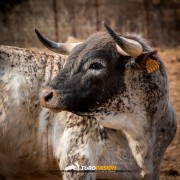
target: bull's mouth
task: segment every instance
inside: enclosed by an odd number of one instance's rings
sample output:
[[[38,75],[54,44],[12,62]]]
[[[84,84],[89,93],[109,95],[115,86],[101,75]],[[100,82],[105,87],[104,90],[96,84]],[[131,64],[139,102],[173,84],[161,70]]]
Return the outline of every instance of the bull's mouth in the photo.
[[[74,101],[70,99],[72,98],[67,98],[66,100],[62,97],[68,94],[67,92],[63,94],[63,96],[58,92],[60,91],[55,90],[50,87],[46,87],[39,95],[39,100],[41,107],[47,108],[51,111],[55,113],[58,113],[62,111],[66,111],[71,112],[77,115],[82,116],[87,116],[92,115],[92,109],[90,105],[85,106],[86,102],[81,103],[73,102]]]
[[[78,108],[80,107],[76,108],[71,108],[63,107],[65,108],[60,107],[62,108],[56,107],[45,107],[41,105],[41,107],[47,108],[48,109],[54,113],[59,113],[63,111],[67,111],[77,115],[80,116],[91,116],[93,115],[92,110],[91,110],[87,108],[87,109],[83,107],[84,108]]]
[[[67,111],[79,116],[92,116],[93,114],[91,110],[87,110],[83,109],[82,110],[80,109],[76,110],[78,109],[66,108],[61,109],[57,108],[50,108],[48,109],[54,113],[58,113],[63,111]]]

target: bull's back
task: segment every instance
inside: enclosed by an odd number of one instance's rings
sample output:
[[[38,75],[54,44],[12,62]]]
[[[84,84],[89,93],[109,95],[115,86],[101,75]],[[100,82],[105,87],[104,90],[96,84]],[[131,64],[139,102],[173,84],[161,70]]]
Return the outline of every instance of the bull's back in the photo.
[[[46,84],[49,78],[53,78],[53,74],[55,75],[60,67],[61,68],[60,56],[57,57],[43,53],[39,53],[19,48],[0,46],[0,176],[5,177],[21,177],[24,179],[33,179],[39,178],[44,179],[50,179],[60,177],[62,173],[57,172],[58,166],[52,151],[53,121],[54,115],[50,116],[49,111],[44,110],[39,106],[38,95],[42,84]]]

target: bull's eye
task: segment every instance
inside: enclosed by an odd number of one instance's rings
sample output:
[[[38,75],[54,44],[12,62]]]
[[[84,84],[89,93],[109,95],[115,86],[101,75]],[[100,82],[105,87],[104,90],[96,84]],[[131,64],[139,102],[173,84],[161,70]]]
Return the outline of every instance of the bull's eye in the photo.
[[[92,63],[89,67],[89,69],[98,70],[102,69],[103,67],[104,66],[100,63],[99,63],[95,62],[97,63]]]

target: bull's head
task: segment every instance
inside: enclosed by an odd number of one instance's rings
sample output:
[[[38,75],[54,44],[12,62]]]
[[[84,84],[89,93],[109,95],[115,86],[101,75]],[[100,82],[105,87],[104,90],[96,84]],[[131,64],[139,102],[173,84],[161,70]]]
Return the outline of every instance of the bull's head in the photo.
[[[45,38],[36,30],[36,33],[43,45],[56,52],[66,54],[70,53],[64,67],[61,71],[48,85],[40,94],[40,102],[42,106],[50,109],[60,111],[65,110],[81,114],[85,112],[91,112],[95,110],[103,104],[107,103],[109,99],[111,99],[116,95],[126,91],[126,85],[124,76],[126,69],[131,69],[132,73],[139,70],[136,69],[146,70],[146,59],[151,56],[152,60],[155,56],[155,52],[152,52],[147,45],[135,36],[122,36],[117,34],[105,23],[103,23],[108,33],[104,32],[95,33],[82,43],[76,43],[70,44],[53,42]]]

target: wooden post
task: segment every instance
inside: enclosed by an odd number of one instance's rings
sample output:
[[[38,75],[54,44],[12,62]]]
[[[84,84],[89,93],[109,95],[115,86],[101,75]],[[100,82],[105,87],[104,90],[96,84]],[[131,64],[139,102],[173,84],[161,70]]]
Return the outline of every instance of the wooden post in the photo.
[[[94,0],[95,11],[96,23],[96,31],[99,31],[100,30],[99,25],[99,7],[98,0]]]
[[[152,28],[152,4],[153,6],[152,0],[144,0],[144,4],[146,12],[146,24],[147,34],[147,38],[150,38],[151,40],[152,36],[152,30],[151,32]]]
[[[57,4],[56,0],[53,0],[53,5],[54,17],[54,21],[55,35],[55,39],[58,43],[59,40],[58,31],[59,30],[58,25],[58,19],[57,8]]]

